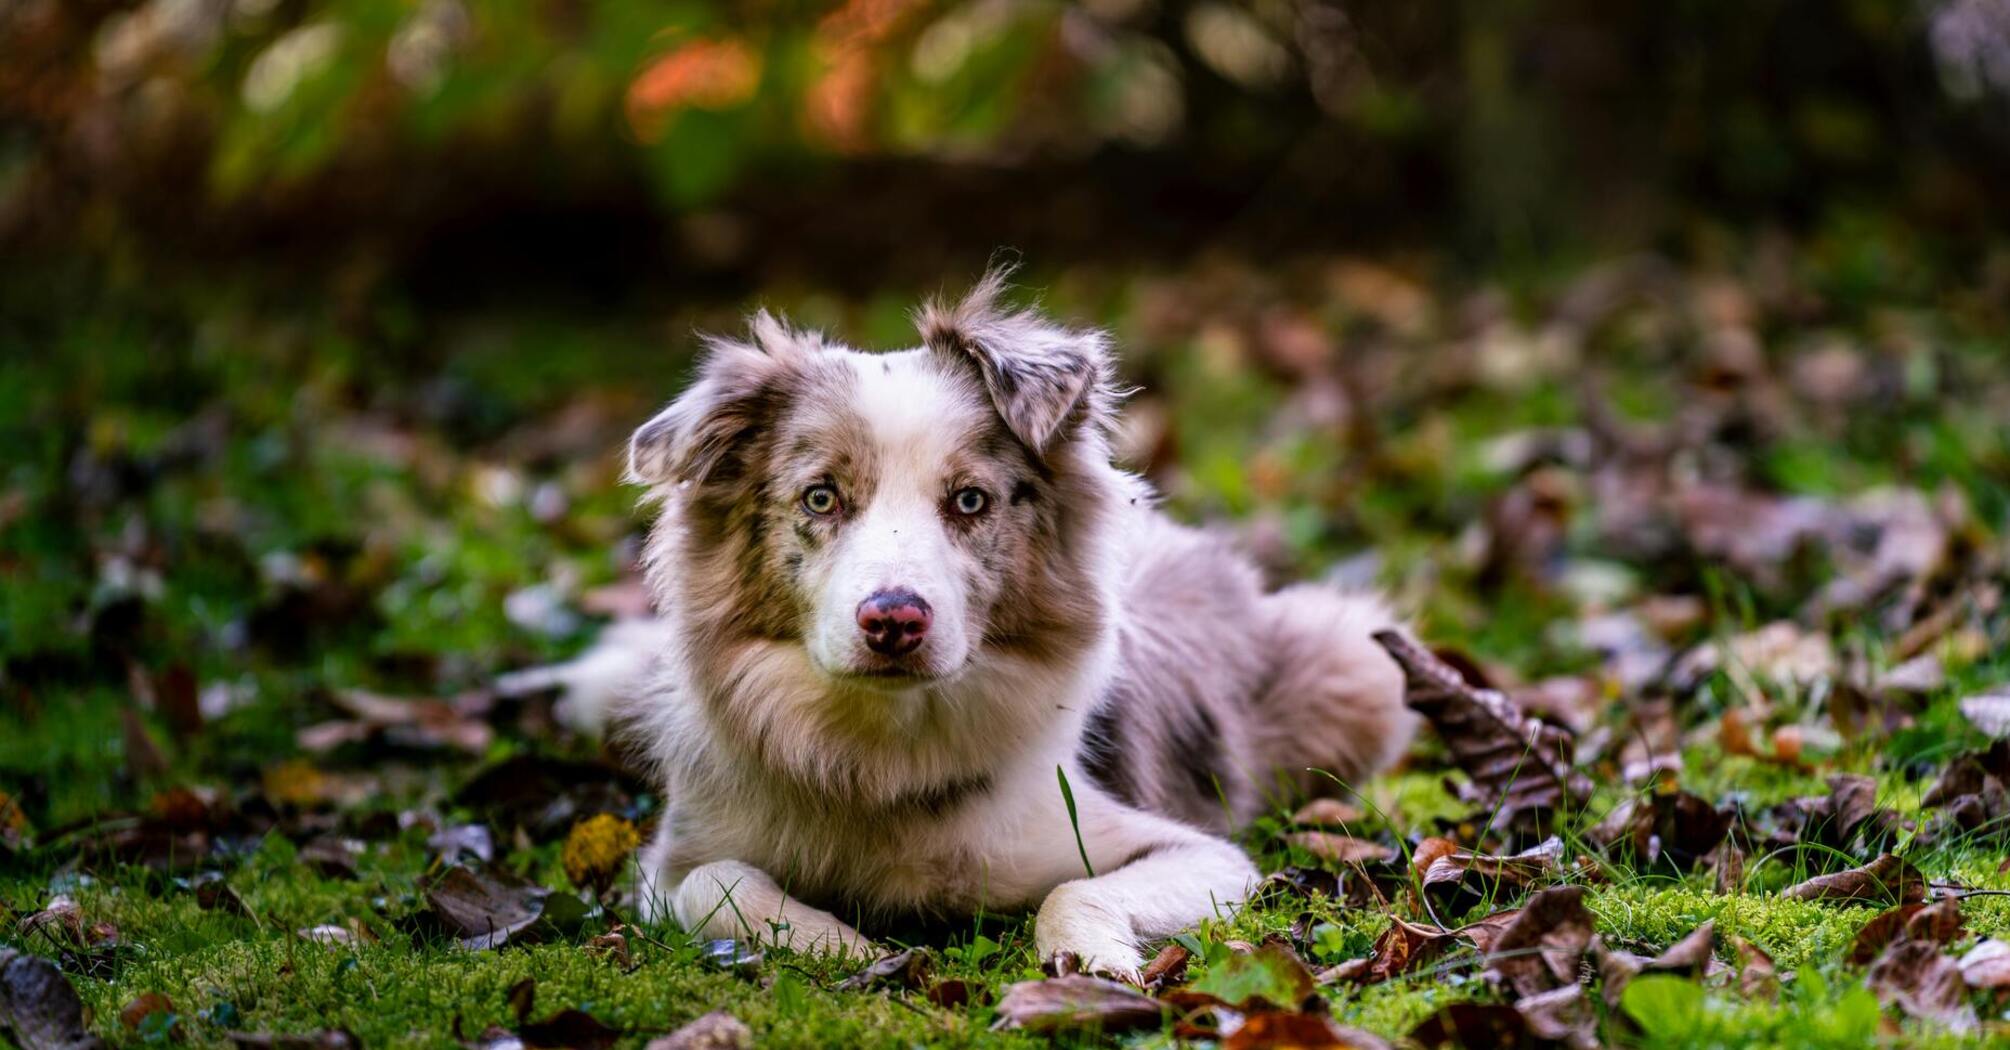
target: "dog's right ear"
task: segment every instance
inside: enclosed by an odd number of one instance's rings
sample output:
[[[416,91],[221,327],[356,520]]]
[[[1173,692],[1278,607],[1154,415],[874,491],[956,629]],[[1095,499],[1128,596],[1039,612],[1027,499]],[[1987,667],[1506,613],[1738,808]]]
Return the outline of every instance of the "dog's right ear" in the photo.
[[[719,474],[747,444],[747,438],[773,419],[787,393],[788,381],[823,346],[819,335],[792,330],[763,309],[750,319],[750,340],[709,339],[694,382],[665,409],[634,432],[629,445],[627,481],[653,487],[685,481],[699,483]]]

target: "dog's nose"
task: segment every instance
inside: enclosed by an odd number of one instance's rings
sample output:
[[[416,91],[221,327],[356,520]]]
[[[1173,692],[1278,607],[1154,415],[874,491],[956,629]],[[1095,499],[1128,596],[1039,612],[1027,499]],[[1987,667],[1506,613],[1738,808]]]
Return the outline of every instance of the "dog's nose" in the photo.
[[[857,607],[857,621],[868,647],[875,652],[887,656],[901,656],[913,652],[920,647],[932,621],[932,611],[928,603],[912,590],[901,588],[875,592]]]

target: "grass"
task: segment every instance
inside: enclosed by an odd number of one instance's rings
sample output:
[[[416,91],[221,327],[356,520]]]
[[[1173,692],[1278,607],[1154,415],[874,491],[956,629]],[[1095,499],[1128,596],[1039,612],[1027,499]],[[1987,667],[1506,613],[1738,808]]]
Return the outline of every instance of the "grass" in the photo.
[[[250,791],[297,754],[295,732],[327,715],[326,689],[364,687],[411,695],[450,696],[504,670],[575,652],[595,629],[580,597],[624,574],[639,525],[616,478],[621,437],[682,379],[688,361],[653,345],[647,327],[519,317],[444,319],[431,331],[367,345],[313,312],[170,301],[58,316],[0,333],[0,415],[24,423],[0,430],[0,690],[0,784],[43,830],[141,807],[163,787],[200,783]],[[754,977],[720,971],[675,927],[649,927],[629,972],[566,941],[475,953],[409,927],[434,860],[421,830],[372,836],[354,881],[316,875],[277,834],[206,862],[241,893],[256,919],[200,909],[189,876],[81,863],[54,850],[0,859],[0,903],[19,917],[64,891],[121,935],[111,966],[73,979],[111,1042],[220,1044],[226,1031],[352,1030],[366,1046],[438,1046],[514,1021],[507,991],[534,976],[539,1014],[575,1006],[642,1039],[721,1008],[750,1024],[761,1046],[1031,1046],[1048,1041],[992,1029],[993,1008],[937,1009],[918,996],[832,990],[855,965],[771,952]],[[1365,453],[1340,428],[1289,422],[1294,388],[1256,366],[1219,331],[1147,344],[1132,360],[1177,425],[1178,464],[1166,480],[1175,514],[1277,524],[1270,560],[1305,575],[1372,549],[1382,582],[1411,605],[1425,635],[1532,677],[1593,669],[1597,660],[1554,630],[1584,610],[1569,591],[1476,566],[1460,536],[1518,482],[1474,451],[1501,435],[1582,423],[1562,376],[1539,377],[1521,394],[1470,383],[1394,391],[1370,409],[1381,435]],[[1776,890],[1806,874],[1803,857],[1754,858],[1739,892],[1719,897],[1708,877],[1620,873],[1588,894],[1601,937],[1630,951],[1656,952],[1706,920],[1771,952],[1785,981],[1778,1004],[1710,986],[1692,1023],[1628,1036],[1645,1045],[1861,1046],[1874,1039],[1927,1046],[1961,1041],[1872,1005],[1842,956],[1871,909],[1781,900]],[[1937,404],[1929,390],[1838,436],[1805,419],[1739,453],[1782,488],[1828,494],[1885,482],[1960,491],[1994,529],[2010,501],[2010,433],[1970,405]],[[1960,694],[2010,680],[2010,661],[1989,652],[1950,663],[1951,678],[1895,736],[1851,742],[1812,773],[1723,754],[1708,732],[1684,746],[1682,786],[1713,800],[1737,794],[1753,806],[1824,791],[1823,776],[1846,770],[1876,775],[1882,803],[1915,815],[1924,777],[1973,736],[1953,708]],[[497,741],[479,756],[403,751],[329,773],[375,777],[374,791],[347,819],[425,809],[450,822],[480,816],[454,796],[480,766],[525,753],[591,758],[594,742],[520,729],[507,711]],[[1710,597],[1710,629],[1723,637],[1773,619],[1794,602],[1717,566],[1630,560],[1581,526],[1564,538],[1566,556],[1624,567],[1635,595],[1671,590]],[[1467,951],[1383,985],[1325,989],[1343,1022],[1395,1038],[1450,1001],[1497,998]],[[1313,964],[1363,956],[1389,916],[1321,901],[1250,909],[1196,931],[1203,943],[1261,939],[1313,912]],[[1039,973],[1026,917],[991,916],[932,938],[938,974],[996,990]],[[117,727],[134,702],[130,675],[185,665],[219,705],[198,734],[176,739],[159,711],[143,716],[167,768],[140,769]],[[1355,832],[1412,840],[1468,816],[1430,766],[1428,741],[1415,768],[1361,786],[1376,815]],[[1932,877],[2010,892],[1997,847],[1957,841],[1915,858]],[[1675,412],[1666,359],[1610,357],[1629,414]],[[1948,360],[1993,384],[2010,378],[1967,347],[2004,345],[1986,322],[1943,334]],[[503,842],[508,865],[564,890],[555,838]],[[812,310],[837,325],[883,333],[900,304],[894,296],[845,308],[820,298]],[[147,991],[167,994],[178,1013],[172,1032],[121,1027],[120,1008]],[[381,939],[340,949],[303,942],[293,931],[362,917]],[[2010,936],[2010,897],[1976,896],[1965,908],[1974,936]],[[1266,869],[1311,859],[1278,843],[1281,813],[1244,836]],[[1726,676],[1684,709],[1684,728],[1706,725],[1744,686]],[[1627,793],[1607,771],[1591,807],[1565,830],[1574,856],[1584,830]],[[1837,629],[1881,652],[1890,632],[1855,621]],[[1813,716],[1808,698],[1777,690],[1770,698],[1790,717]],[[730,327],[724,308],[697,310],[678,326]],[[1456,354],[1457,339],[1435,332],[1410,352]],[[51,954],[8,922],[0,941]],[[1120,312],[1109,321],[1133,337],[1150,320]],[[534,616],[541,587],[565,616]],[[1166,1045],[1167,1033],[1143,1033],[1126,1044]]]

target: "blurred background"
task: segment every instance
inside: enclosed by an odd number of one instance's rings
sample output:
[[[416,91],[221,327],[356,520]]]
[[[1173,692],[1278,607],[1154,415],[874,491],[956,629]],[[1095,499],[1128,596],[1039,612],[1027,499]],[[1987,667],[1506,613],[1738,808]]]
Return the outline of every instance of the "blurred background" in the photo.
[[[1024,260],[1021,283],[1061,317],[1111,326],[1136,384],[1122,446],[1184,518],[1231,523],[1278,577],[1317,575],[1392,588],[1433,638],[1465,646],[1511,681],[1596,669],[1616,696],[1682,639],[1791,616],[1861,664],[1959,593],[1976,660],[2002,633],[1994,598],[1966,589],[2010,502],[2010,4],[2002,0],[1367,3],[1350,0],[855,0],[840,4],[515,0],[0,0],[0,780],[43,825],[118,806],[165,769],[254,773],[302,747],[338,687],[444,697],[582,647],[602,622],[641,611],[629,571],[641,523],[617,477],[621,441],[686,379],[697,329],[730,330],[760,302],[861,346],[909,346],[914,302],[967,284],[1002,250]],[[398,746],[458,746],[420,732]]]

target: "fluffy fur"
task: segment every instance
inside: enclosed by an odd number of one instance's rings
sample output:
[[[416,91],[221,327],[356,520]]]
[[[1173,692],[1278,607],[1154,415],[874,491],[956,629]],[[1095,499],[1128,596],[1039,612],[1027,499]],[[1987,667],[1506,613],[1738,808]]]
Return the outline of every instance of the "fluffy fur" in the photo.
[[[1320,791],[1367,776],[1404,750],[1412,730],[1397,668],[1368,636],[1391,621],[1378,602],[1308,585],[1266,594],[1254,569],[1223,542],[1165,519],[1139,480],[1111,466],[1107,436],[1117,401],[1108,337],[1003,306],[1004,274],[991,273],[964,300],[919,311],[920,348],[876,355],[843,348],[760,313],[745,339],[712,341],[694,384],[633,436],[629,473],[660,507],[647,550],[646,577],[662,621],[631,636],[657,649],[620,717],[661,773],[667,809],[640,862],[644,909],[711,936],[751,937],[804,949],[866,950],[862,927],[901,917],[1037,908],[1036,939],[1043,957],[1068,951],[1102,972],[1134,973],[1143,944],[1235,906],[1256,877],[1249,859],[1221,835],[1284,797]],[[891,658],[860,643],[859,603],[892,587],[920,595],[934,612],[923,646]],[[1075,794],[1085,865],[1058,786],[1058,769]]]

